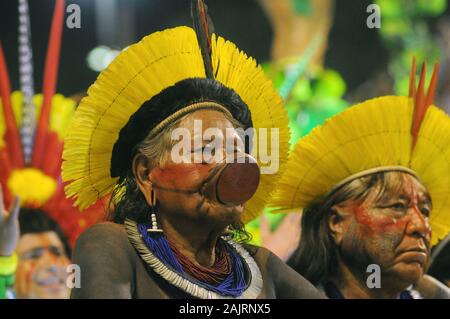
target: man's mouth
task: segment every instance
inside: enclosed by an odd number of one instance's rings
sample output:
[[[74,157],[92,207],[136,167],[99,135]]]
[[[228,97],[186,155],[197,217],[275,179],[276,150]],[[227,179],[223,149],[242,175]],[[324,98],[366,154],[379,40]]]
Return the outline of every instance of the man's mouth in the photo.
[[[401,261],[408,263],[417,263],[423,266],[425,265],[428,259],[428,253],[426,250],[419,248],[411,248],[413,249],[409,249],[401,251],[398,256]]]
[[[49,277],[41,279],[36,280],[36,283],[40,286],[58,286],[62,284],[64,284],[64,279],[54,276],[49,276]]]
[[[33,281],[39,286],[46,289],[58,289],[62,286],[65,286],[66,274],[62,269],[56,269],[52,270],[42,270],[36,273],[33,277]]]

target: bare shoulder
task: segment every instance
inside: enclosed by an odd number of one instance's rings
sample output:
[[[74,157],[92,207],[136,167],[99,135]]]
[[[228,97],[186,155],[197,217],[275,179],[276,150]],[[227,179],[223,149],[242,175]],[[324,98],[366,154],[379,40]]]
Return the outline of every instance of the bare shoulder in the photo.
[[[87,253],[91,252],[93,253],[103,255],[131,255],[133,249],[128,239],[127,234],[123,225],[110,222],[103,222],[91,226],[80,235],[75,245],[74,255],[80,252]]]
[[[81,279],[81,287],[72,289],[71,298],[75,299],[106,298],[131,298],[134,287],[133,281],[136,263],[136,254],[128,240],[126,232],[122,225],[107,222],[93,225],[81,234],[76,243],[73,255],[73,262],[79,266],[82,274]]]
[[[93,225],[87,229],[80,235],[80,239],[87,237],[91,239],[92,238],[103,238],[105,237],[109,239],[113,239],[114,238],[119,241],[127,238],[126,232],[123,225],[110,222],[104,222],[98,223]]]
[[[450,299],[450,289],[442,283],[436,279],[428,275],[425,275],[416,283],[415,288],[425,299]]]

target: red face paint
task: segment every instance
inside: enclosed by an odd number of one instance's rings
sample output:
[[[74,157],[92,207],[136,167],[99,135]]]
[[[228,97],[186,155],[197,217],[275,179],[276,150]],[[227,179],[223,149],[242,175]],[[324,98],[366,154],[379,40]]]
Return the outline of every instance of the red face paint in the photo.
[[[169,187],[181,189],[193,189],[199,186],[200,183],[207,177],[209,172],[214,166],[210,164],[183,164],[170,164],[160,167],[153,169],[150,175],[150,180],[154,181],[158,186],[170,188]]]
[[[410,223],[416,223],[425,238],[429,240],[431,237],[431,230],[427,221],[421,210],[420,206],[422,202],[426,201],[425,194],[419,190],[417,183],[412,177],[407,177],[402,184],[402,188],[395,193],[391,190],[387,190],[382,201],[389,204],[381,204],[374,201],[373,196],[369,196],[364,203],[351,202],[348,207],[353,211],[356,221],[362,226],[362,230],[366,235],[371,236],[386,233],[405,232]],[[404,213],[399,213],[389,206],[398,200],[391,198],[400,198],[400,197],[408,199]]]

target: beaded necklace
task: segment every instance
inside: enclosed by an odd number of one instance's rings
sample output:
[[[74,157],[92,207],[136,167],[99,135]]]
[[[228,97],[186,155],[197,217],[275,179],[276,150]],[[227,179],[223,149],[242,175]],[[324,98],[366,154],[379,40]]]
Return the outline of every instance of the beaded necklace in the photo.
[[[194,263],[179,252],[174,245],[170,243],[164,235],[159,233],[155,234],[151,234],[147,232],[149,225],[144,223],[137,224],[137,228],[140,236],[147,247],[161,262],[169,268],[194,284],[225,297],[240,297],[248,287],[252,276],[249,267],[233,246],[223,239],[219,239],[218,245],[216,246],[217,256],[213,267],[205,267]]]

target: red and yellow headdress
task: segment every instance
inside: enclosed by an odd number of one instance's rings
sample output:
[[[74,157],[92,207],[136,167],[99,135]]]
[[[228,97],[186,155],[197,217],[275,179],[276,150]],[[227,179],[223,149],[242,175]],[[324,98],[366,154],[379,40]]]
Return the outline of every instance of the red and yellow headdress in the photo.
[[[69,123],[75,111],[76,102],[59,94],[55,94],[57,78],[64,12],[64,0],[56,0],[45,67],[42,94],[33,95],[32,53],[29,38],[29,22],[27,6],[21,8],[21,21],[19,43],[21,74],[21,92],[17,91],[12,93],[2,45],[0,44],[0,162],[0,181],[5,197],[7,207],[14,196],[20,196],[22,206],[40,208],[49,214],[60,226],[67,235],[72,243],[83,230],[102,216],[104,211],[103,206],[99,203],[92,207],[87,215],[82,213],[74,207],[72,200],[67,199],[64,193],[64,185],[61,179],[61,161],[64,137]],[[33,125],[37,120],[37,126]]]

